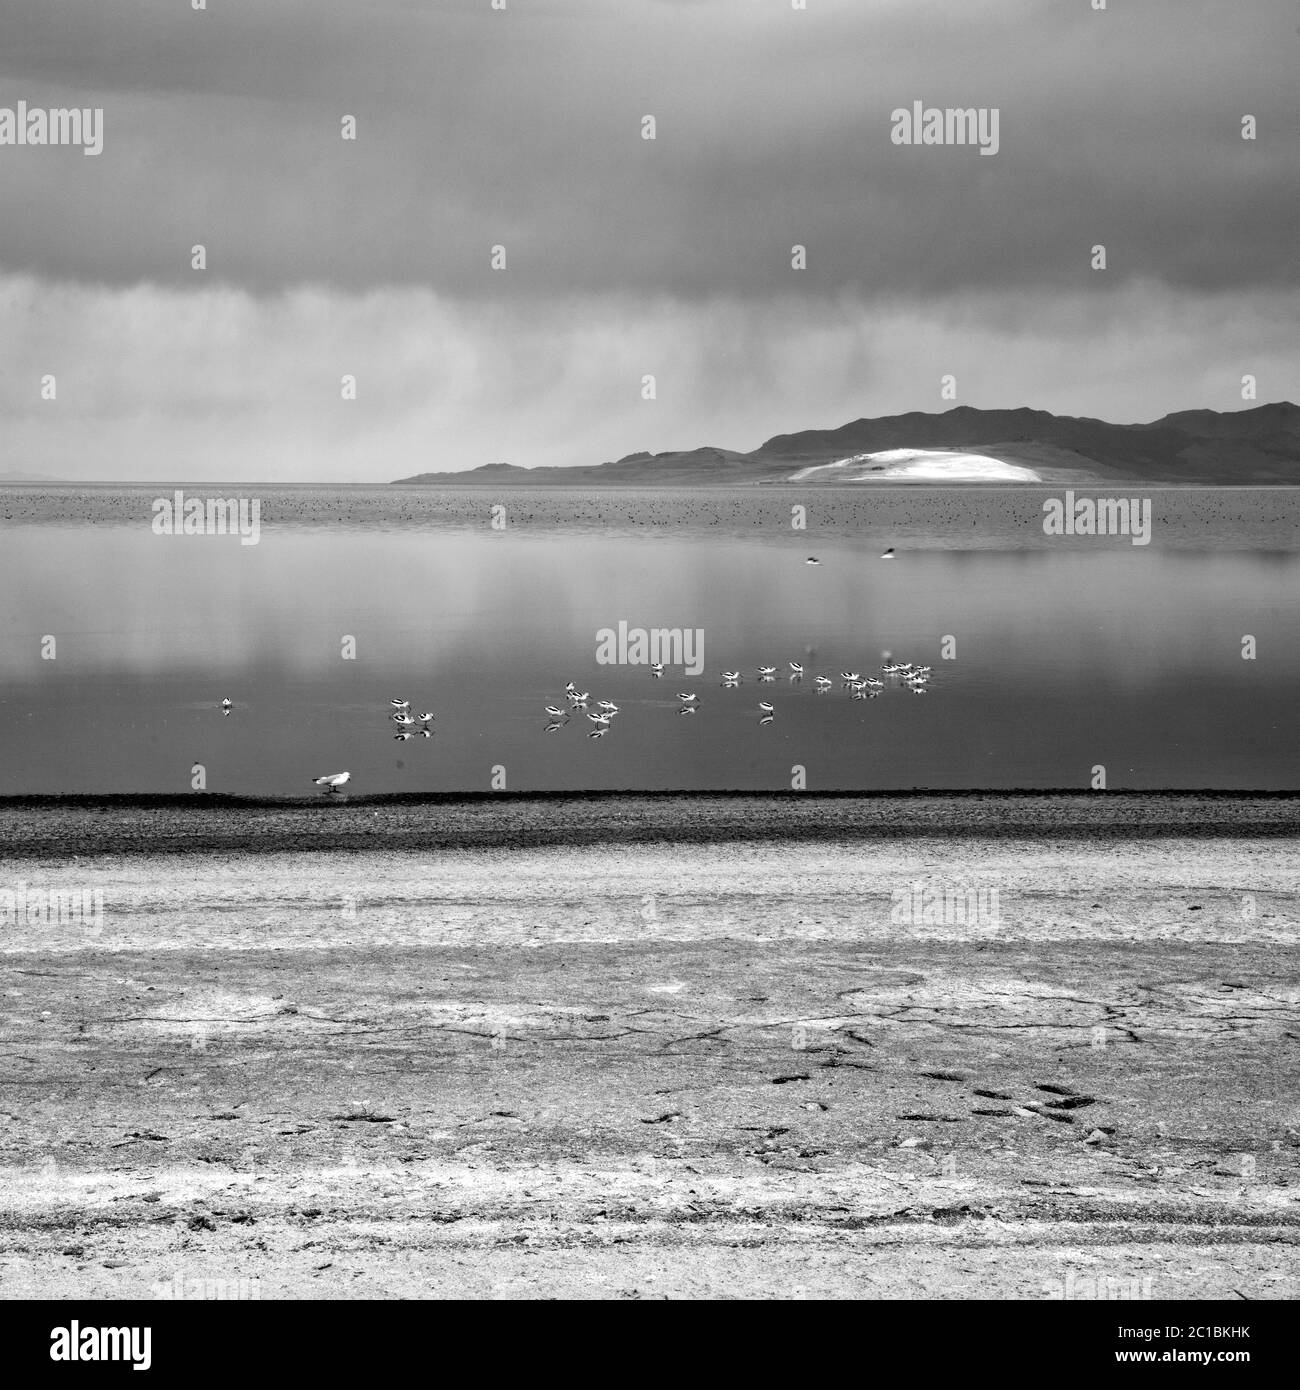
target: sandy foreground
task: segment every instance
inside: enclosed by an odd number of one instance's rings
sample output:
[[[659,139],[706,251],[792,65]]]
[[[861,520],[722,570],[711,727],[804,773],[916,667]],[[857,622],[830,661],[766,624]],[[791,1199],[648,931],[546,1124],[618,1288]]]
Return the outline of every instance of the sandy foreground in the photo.
[[[1168,798],[679,798],[255,807],[0,805],[0,890],[103,892],[102,922],[7,922],[0,933],[4,1070],[0,1088],[0,1296],[60,1297],[250,1296],[697,1297],[1293,1297],[1300,1268],[1300,881],[1295,800]],[[945,889],[961,893],[966,921],[933,905]]]

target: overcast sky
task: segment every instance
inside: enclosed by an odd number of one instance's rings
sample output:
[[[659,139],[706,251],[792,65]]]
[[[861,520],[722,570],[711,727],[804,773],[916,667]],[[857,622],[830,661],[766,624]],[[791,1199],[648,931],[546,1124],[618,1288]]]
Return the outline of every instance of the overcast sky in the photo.
[[[776,433],[915,409],[941,410],[940,377],[954,374],[960,403],[1142,420],[1187,407],[1241,408],[1240,376],[1257,375],[1260,401],[1300,398],[1300,102],[1300,12],[1290,0],[1111,0],[1103,13],[1086,0],[806,0],[592,0],[396,0],[211,0],[201,13],[182,0],[0,0],[0,105],[103,107],[104,152],[0,145],[0,470],[87,477],[384,480],[426,469],[598,462],[630,452],[714,444],[749,450]],[[999,109],[999,151],[892,144],[890,112],[914,103]],[[1108,270],[1089,268],[1094,243],[1107,245]],[[207,247],[207,271],[190,269],[193,244]],[[343,374],[357,376],[357,400],[340,399]],[[793,244],[807,246],[808,269],[791,269]],[[641,400],[642,375],[657,377],[657,400]],[[1260,123],[1256,142],[1240,138],[1246,113]],[[44,374],[57,377],[57,400],[40,399]],[[356,116],[357,140],[340,138],[342,116]],[[490,268],[493,245],[506,246],[507,270]],[[656,117],[656,140],[641,139],[644,115]]]

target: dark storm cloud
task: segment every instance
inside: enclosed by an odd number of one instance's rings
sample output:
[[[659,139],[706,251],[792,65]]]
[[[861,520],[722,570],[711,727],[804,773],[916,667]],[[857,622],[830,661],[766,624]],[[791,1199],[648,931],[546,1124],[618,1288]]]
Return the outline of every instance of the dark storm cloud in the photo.
[[[1097,13],[1078,3],[909,3],[812,0],[806,12],[749,0],[512,0],[503,14],[482,0],[352,3],[212,0],[197,14],[177,1],[9,0],[0,11],[0,104],[103,105],[106,149],[96,160],[65,150],[1,149],[0,268],[50,277],[192,285],[189,246],[208,245],[210,276],[260,292],[314,281],[350,290],[395,283],[490,299],[611,292],[762,297],[784,290],[872,299],[1006,288],[1089,288],[1088,248],[1106,242],[1113,278],[1145,278],[1197,292],[1298,283],[1295,226],[1300,206],[1300,115],[1291,94],[1300,41],[1290,0],[1164,0]],[[919,99],[930,105],[1000,108],[1001,151],[991,159],[970,148],[900,148],[889,143],[890,111]],[[509,272],[490,271],[489,247],[507,246]],[[1258,142],[1240,140],[1243,113],[1260,119]],[[809,270],[790,271],[792,244],[808,246]],[[342,114],[358,117],[359,141],[339,139]],[[639,138],[644,113],[658,119],[657,141]]]

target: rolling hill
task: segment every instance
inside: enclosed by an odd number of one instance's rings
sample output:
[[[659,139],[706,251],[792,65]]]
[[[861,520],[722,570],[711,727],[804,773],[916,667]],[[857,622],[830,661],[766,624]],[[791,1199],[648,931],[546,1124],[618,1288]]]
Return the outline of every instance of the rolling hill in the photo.
[[[658,454],[637,453],[597,465],[537,468],[492,464],[462,472],[431,472],[396,480],[398,484],[548,486],[673,486],[778,484],[802,470],[893,449],[944,450],[983,454],[1033,469],[1045,483],[1130,482],[1152,484],[1246,485],[1300,485],[1300,407],[1286,401],[1231,412],[1185,410],[1146,424],[1119,424],[1028,409],[990,410],[962,407],[932,414],[919,412],[850,422],[837,428],[776,435],[748,454],[714,446]],[[845,481],[834,473],[802,482],[828,483]],[[859,466],[858,473],[884,473],[883,466]]]

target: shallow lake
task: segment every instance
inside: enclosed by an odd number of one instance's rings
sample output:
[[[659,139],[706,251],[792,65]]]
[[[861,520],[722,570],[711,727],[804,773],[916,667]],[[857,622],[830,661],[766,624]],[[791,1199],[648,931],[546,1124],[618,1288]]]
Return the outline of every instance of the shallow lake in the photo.
[[[933,507],[933,525],[864,503],[860,520],[791,530],[791,496],[741,495],[725,518],[698,496],[683,504],[587,494],[585,523],[555,495],[511,496],[512,524],[493,531],[488,497],[415,500],[431,514],[403,519],[397,499],[377,489],[383,516],[357,514],[345,491],[284,493],[252,546],[233,536],[156,536],[141,491],[103,489],[84,515],[61,493],[48,505],[12,488],[0,562],[0,793],[188,792],[199,765],[207,791],[312,796],[311,776],[350,770],[350,792],[572,789],[786,789],[803,777],[809,789],[1088,788],[1101,765],[1109,788],[1295,789],[1300,783],[1295,695],[1300,669],[1300,560],[1290,492],[1262,510],[1257,494],[1218,489],[1213,505],[1246,521],[1198,532],[1199,521],[1156,531],[1153,545],[1065,537],[1055,548],[1004,515],[970,526],[948,489],[888,506]],[[679,630],[698,642],[702,671],[602,661],[600,633]],[[396,741],[391,698],[434,713],[433,737]],[[933,668],[922,697],[879,669],[889,659]],[[886,681],[877,698],[855,700],[839,676],[844,669]],[[587,708],[556,722],[544,707],[567,708],[566,682],[591,695]],[[602,698],[620,706],[603,738],[588,738]],[[681,693],[697,695],[695,714],[681,715]],[[721,671],[740,670],[739,685],[724,689]],[[601,509],[629,517],[614,528]]]

